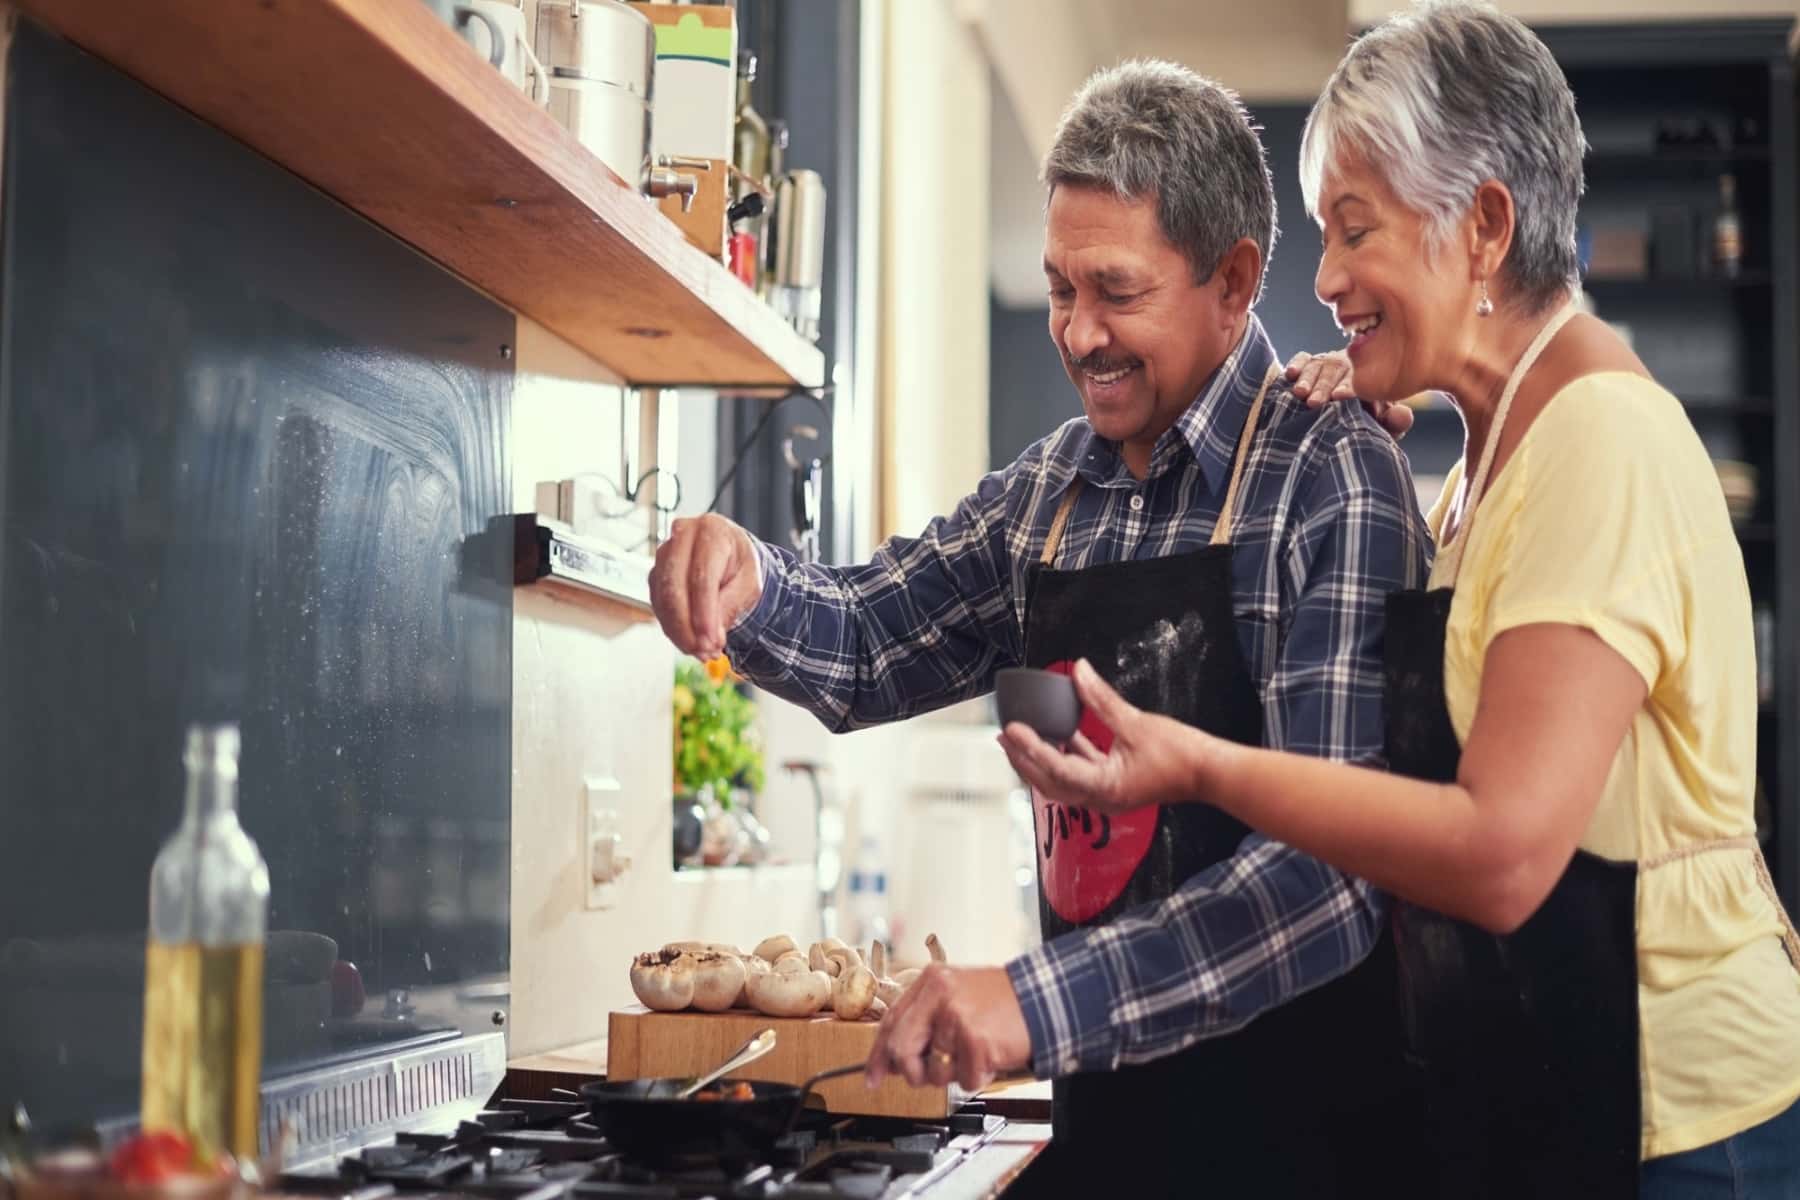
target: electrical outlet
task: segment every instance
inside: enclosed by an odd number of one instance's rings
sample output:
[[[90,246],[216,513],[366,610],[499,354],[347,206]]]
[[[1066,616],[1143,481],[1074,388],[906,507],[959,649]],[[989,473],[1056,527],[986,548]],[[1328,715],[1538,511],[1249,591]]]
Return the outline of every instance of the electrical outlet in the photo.
[[[613,777],[590,777],[585,780],[583,807],[584,815],[586,869],[584,875],[587,908],[593,910],[609,908],[613,905],[617,882],[631,864],[630,856],[624,855],[618,808],[621,786]]]

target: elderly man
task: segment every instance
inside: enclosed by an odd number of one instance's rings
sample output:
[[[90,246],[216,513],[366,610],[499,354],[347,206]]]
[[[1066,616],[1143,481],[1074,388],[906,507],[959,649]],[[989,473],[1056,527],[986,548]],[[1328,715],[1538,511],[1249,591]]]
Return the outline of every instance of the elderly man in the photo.
[[[1235,95],[1177,65],[1137,61],[1095,75],[1069,107],[1044,165],[1049,328],[1086,413],[1053,431],[914,538],[890,538],[866,565],[806,566],[715,515],[677,523],[651,578],[657,617],[680,649],[705,656],[726,649],[739,672],[840,730],[913,715],[988,691],[998,668],[1016,664],[1060,669],[1085,656],[1132,702],[1230,738],[1347,761],[1376,761],[1381,751],[1383,597],[1424,581],[1428,541],[1404,461],[1391,439],[1354,403],[1309,410],[1280,379],[1278,358],[1253,310],[1276,231],[1272,187],[1260,141]],[[1045,944],[1003,967],[932,969],[886,1019],[870,1074],[975,1087],[1008,1068],[1057,1078],[1053,1188],[1071,1194],[1124,1185],[1134,1194],[1325,1196],[1387,1189],[1380,1132],[1397,1124],[1397,1020],[1383,896],[1201,805],[1102,816],[1035,802]],[[1110,734],[1090,719],[1082,733],[1104,751]]]

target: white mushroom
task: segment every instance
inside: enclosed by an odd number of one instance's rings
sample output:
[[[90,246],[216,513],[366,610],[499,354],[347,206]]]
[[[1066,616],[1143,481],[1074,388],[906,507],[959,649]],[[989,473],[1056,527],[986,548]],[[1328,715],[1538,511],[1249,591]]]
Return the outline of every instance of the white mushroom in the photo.
[[[695,963],[691,957],[680,952],[657,951],[641,954],[635,958],[630,971],[630,980],[635,995],[646,1007],[659,1011],[676,1011],[687,1008],[693,1002],[695,990]]]
[[[872,1001],[869,1011],[865,1014],[867,1019],[879,1021],[885,1016],[888,1010],[888,1004],[878,996]]]
[[[797,971],[787,972],[774,971],[750,977],[746,989],[752,1006],[766,1015],[781,1017],[805,1017],[813,1015],[831,999],[832,981],[829,975],[803,968]]]
[[[828,951],[826,959],[832,965],[825,970],[837,979],[847,972],[860,967],[866,969],[867,965],[858,951],[848,946]]]
[[[711,951],[705,951],[690,957],[694,963],[692,1007],[702,1011],[721,1012],[733,1006],[746,987],[747,973],[742,961],[738,958]]]
[[[784,953],[772,963],[772,967],[776,972],[783,973],[804,972],[812,969],[807,956],[797,950]]]
[[[876,978],[868,968],[859,964],[846,964],[846,968],[835,981],[832,990],[832,1006],[836,1017],[845,1020],[858,1020],[865,1016],[876,999]]]
[[[809,967],[814,970],[819,970],[836,978],[840,973],[840,965],[828,956],[828,948],[824,942],[816,942],[810,948],[808,954]]]
[[[696,956],[705,953],[713,953],[741,959],[744,955],[740,949],[733,945],[720,943],[708,943],[696,941],[680,941],[669,943],[663,948],[665,952],[673,951]]]
[[[908,968],[895,974],[892,981],[896,987],[895,995],[902,993],[919,979],[923,973],[922,968]],[[941,965],[947,963],[947,955],[936,934],[932,933],[927,936],[926,945],[932,963]]]
[[[887,958],[885,944],[877,940],[871,943],[869,958],[869,967],[876,980],[877,1001],[882,1004],[884,1008],[897,1002],[902,990],[897,981],[887,976]]]
[[[745,980],[734,1002],[734,1007],[751,1007],[748,991],[749,983],[752,979],[769,974],[772,969],[767,961],[751,953],[740,960],[745,970]]]
[[[797,944],[791,936],[783,934],[767,938],[758,944],[753,953],[773,964],[783,954],[799,950]]]

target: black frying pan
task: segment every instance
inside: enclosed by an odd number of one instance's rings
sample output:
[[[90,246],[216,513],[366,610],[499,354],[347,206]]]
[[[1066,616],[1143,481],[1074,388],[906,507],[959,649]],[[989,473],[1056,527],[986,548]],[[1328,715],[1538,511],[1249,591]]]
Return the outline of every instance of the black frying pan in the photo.
[[[822,1081],[862,1072],[866,1064],[860,1063],[819,1073],[800,1086],[762,1081],[748,1081],[755,1095],[750,1100],[678,1100],[671,1097],[684,1081],[660,1079],[591,1082],[579,1088],[599,1131],[622,1152],[652,1160],[668,1160],[697,1156],[746,1159],[763,1158],[780,1138],[792,1129],[812,1089]],[[715,1086],[728,1087],[737,1081],[723,1079]]]

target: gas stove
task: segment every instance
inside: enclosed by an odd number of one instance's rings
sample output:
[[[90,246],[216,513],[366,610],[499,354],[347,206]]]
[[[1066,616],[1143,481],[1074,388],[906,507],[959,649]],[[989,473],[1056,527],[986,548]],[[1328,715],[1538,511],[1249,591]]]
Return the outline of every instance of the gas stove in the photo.
[[[588,1120],[588,1108],[579,1102],[502,1100],[445,1132],[397,1132],[392,1141],[282,1174],[277,1190],[284,1193],[342,1200],[443,1200],[478,1197],[494,1200],[594,1200],[711,1197],[721,1200],[885,1200],[962,1193],[948,1182],[1002,1134],[1008,1122],[971,1103],[943,1121],[843,1116],[808,1109],[762,1161],[703,1160],[649,1163],[619,1153]]]

